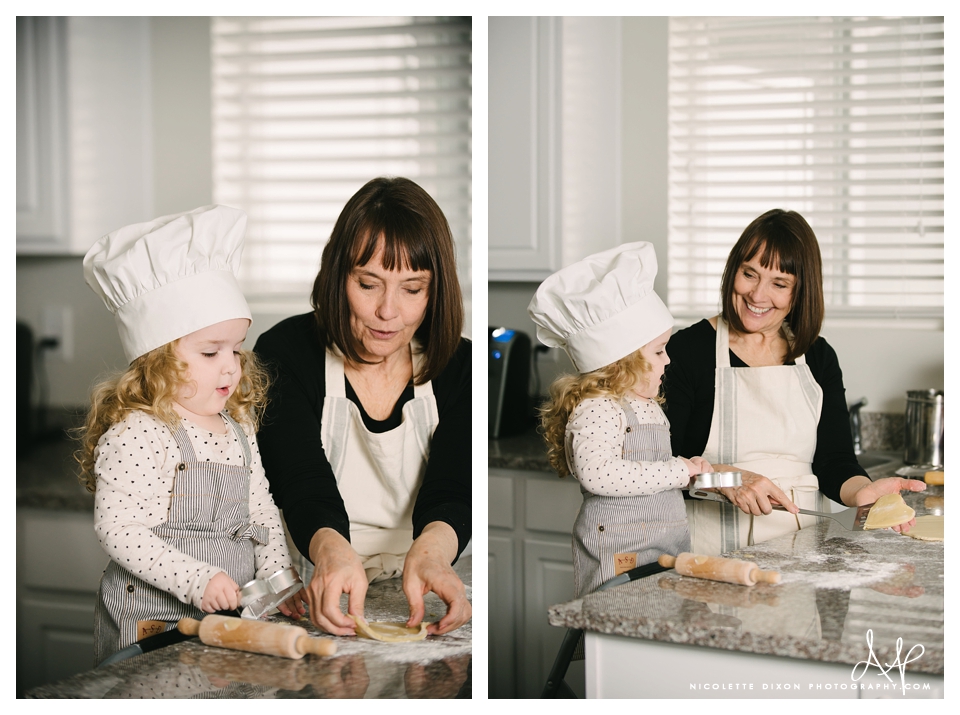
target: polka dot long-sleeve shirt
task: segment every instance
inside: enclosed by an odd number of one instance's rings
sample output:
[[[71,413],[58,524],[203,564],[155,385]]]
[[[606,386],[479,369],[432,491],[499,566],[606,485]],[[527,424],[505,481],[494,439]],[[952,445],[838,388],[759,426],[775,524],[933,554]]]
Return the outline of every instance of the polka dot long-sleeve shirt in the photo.
[[[683,488],[690,483],[689,470],[680,457],[673,457],[664,461],[632,461],[622,458],[627,424],[625,414],[618,401],[608,396],[585,399],[573,410],[566,426],[565,445],[568,467],[584,491],[601,496],[618,497],[647,495],[666,490]],[[660,406],[652,400],[628,396],[628,400],[640,424],[665,425],[669,424]]]
[[[172,547],[150,529],[167,521],[176,467],[181,458],[180,451],[170,430],[162,421],[144,412],[133,411],[121,422],[108,429],[98,442],[95,470],[97,477],[94,524],[101,546],[113,561],[140,579],[170,593],[183,602],[200,607],[204,590],[212,577],[223,570]],[[265,578],[292,564],[278,510],[270,494],[255,437],[244,425],[252,456],[248,504],[251,523],[262,525],[269,531],[268,544],[255,544],[256,578]],[[243,464],[243,452],[234,430],[225,423],[226,434],[215,434],[184,419],[182,423],[187,432],[198,460]]]

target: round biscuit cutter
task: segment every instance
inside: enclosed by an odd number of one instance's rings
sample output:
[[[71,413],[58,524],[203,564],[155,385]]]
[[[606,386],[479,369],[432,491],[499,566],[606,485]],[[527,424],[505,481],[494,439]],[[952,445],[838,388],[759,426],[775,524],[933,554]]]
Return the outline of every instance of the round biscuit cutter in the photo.
[[[730,471],[726,472],[708,472],[697,475],[694,483],[690,486],[689,491],[690,496],[700,499],[729,503],[729,501],[719,493],[705,490],[721,488],[742,486],[742,473],[738,471]]]
[[[303,583],[295,572],[293,568],[286,568],[265,579],[256,579],[249,582],[240,589],[241,618],[258,619],[267,614],[303,587]]]

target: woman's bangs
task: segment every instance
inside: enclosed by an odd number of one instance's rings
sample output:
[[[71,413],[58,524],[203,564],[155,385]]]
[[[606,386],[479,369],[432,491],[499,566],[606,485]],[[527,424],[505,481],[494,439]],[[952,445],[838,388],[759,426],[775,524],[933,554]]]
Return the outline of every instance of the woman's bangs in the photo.
[[[434,267],[429,251],[429,241],[423,239],[420,230],[404,230],[413,227],[393,226],[382,226],[366,231],[366,237],[359,242],[354,264],[356,266],[367,265],[381,245],[383,248],[382,267],[390,271],[406,270],[417,271],[433,271]]]
[[[799,244],[787,233],[786,235],[766,237],[756,236],[751,246],[748,247],[744,257],[744,263],[758,257],[762,267],[791,275],[797,275],[800,263]]]

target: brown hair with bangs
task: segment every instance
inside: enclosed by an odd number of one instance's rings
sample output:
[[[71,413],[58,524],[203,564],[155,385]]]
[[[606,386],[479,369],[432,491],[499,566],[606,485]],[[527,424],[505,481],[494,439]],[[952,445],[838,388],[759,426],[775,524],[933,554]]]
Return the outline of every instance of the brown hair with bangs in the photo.
[[[804,218],[796,212],[773,209],[753,220],[746,228],[729,254],[724,270],[721,285],[722,317],[736,332],[747,332],[734,307],[734,283],[738,272],[744,264],[759,255],[760,264],[765,268],[789,274],[796,278],[793,290],[791,310],[786,319],[792,335],[788,340],[789,346],[784,362],[790,362],[807,352],[819,335],[824,315],[821,253],[815,234]]]
[[[383,247],[383,269],[392,270],[431,271],[426,314],[415,335],[424,353],[423,369],[413,378],[418,385],[434,378],[444,369],[459,345],[463,324],[463,300],[457,275],[454,243],[448,222],[436,202],[418,185],[407,178],[380,178],[369,181],[347,203],[339,216],[322,255],[320,271],[315,281],[311,299],[322,343],[327,350],[335,346],[348,359],[357,363],[367,363],[359,355],[357,341],[351,330],[349,305],[346,299],[347,280],[355,267],[367,265],[381,243]]]

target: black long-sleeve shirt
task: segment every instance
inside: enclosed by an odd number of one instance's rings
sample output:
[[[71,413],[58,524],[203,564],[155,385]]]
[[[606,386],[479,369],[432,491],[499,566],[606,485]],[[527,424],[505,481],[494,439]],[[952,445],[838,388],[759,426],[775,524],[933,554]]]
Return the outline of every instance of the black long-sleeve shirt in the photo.
[[[349,518],[332,469],[323,451],[320,425],[325,393],[324,350],[317,333],[313,313],[287,318],[261,335],[254,349],[271,373],[273,380],[269,393],[269,402],[258,437],[263,463],[274,499],[283,513],[293,541],[304,556],[309,556],[309,542],[319,528],[333,528],[349,540]],[[431,382],[438,409],[439,422],[432,439],[423,483],[416,497],[413,514],[413,537],[417,538],[427,524],[438,520],[448,524],[458,533],[458,557],[471,537],[471,430],[472,366],[470,341],[462,339],[450,364]]]
[[[705,319],[672,335],[667,347],[671,362],[666,369],[664,379],[665,410],[670,422],[673,454],[689,458],[702,455],[707,443],[714,410],[716,355],[716,329]],[[867,474],[858,463],[854,454],[842,376],[836,351],[820,336],[807,352],[805,358],[814,378],[823,390],[823,402],[817,432],[817,442],[812,471],[818,478],[821,492],[836,502],[840,502],[840,487],[850,477]],[[730,366],[736,368],[749,367],[730,350]],[[776,444],[769,451],[777,452]]]

